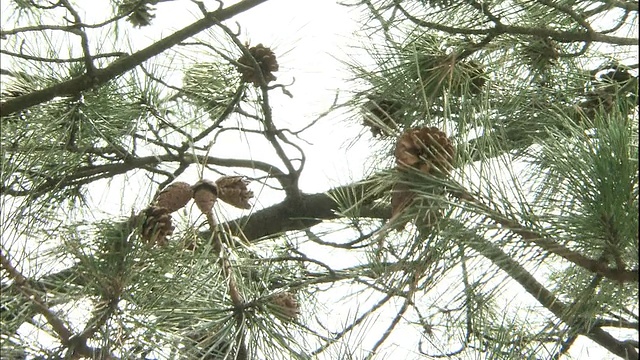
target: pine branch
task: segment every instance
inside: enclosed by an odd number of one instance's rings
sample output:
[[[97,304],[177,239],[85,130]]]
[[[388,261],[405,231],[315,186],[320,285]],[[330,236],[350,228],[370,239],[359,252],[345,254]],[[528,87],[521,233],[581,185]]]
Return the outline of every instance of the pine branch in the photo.
[[[517,262],[495,245],[479,236],[474,236],[474,239],[468,243],[469,246],[488,259],[496,266],[502,270],[518,283],[543,306],[569,326],[577,333],[583,334],[612,353],[617,355],[624,359],[638,358],[638,352],[631,346],[615,338],[605,331],[597,327],[588,328],[586,324],[588,322],[574,316],[567,316],[571,313],[569,308],[549,290],[536,280],[536,278]]]
[[[561,257],[585,269],[613,280],[621,282],[636,282],[640,279],[640,275],[638,269],[630,270],[625,270],[617,267],[613,268],[609,267],[602,261],[589,258],[581,254],[562,245],[551,239],[546,238],[541,234],[528,228],[490,208],[474,197],[470,193],[455,191],[452,193],[460,200],[469,204],[491,218],[497,224],[501,225],[510,231],[518,235],[525,240],[536,244],[545,250]]]
[[[244,0],[226,8],[211,12],[205,17],[137,52],[125,57],[120,58],[104,68],[96,70],[92,76],[86,74],[28,94],[3,102],[0,107],[0,117],[4,117],[50,100],[58,96],[76,95],[86,90],[100,86],[133,69],[149,59],[158,55],[185,40],[213,26],[217,23],[231,18],[268,0]]]
[[[449,26],[423,20],[412,15],[401,5],[399,0],[394,0],[396,3],[396,7],[405,16],[414,23],[419,26],[440,31],[451,34],[482,35],[491,35],[495,36],[506,35],[530,35],[543,38],[550,38],[556,41],[568,43],[579,42],[598,42],[616,45],[638,45],[640,42],[637,38],[632,38],[604,35],[599,33],[586,31],[559,31],[544,27],[525,27],[514,25],[506,25],[499,22],[490,28],[464,28]]]
[[[126,158],[123,162],[111,163],[101,165],[80,167],[74,173],[57,178],[53,178],[49,179],[39,186],[34,189],[21,190],[17,191],[3,186],[0,190],[0,194],[16,196],[31,196],[36,197],[55,189],[60,189],[80,185],[87,184],[100,179],[112,177],[123,174],[136,169],[144,169],[150,167],[154,167],[165,162],[176,162],[190,164],[204,164],[255,169],[260,170],[288,185],[286,174],[282,173],[278,168],[270,164],[255,160],[235,159],[226,159],[200,155],[194,155],[186,153],[179,154],[167,154],[158,156],[136,157],[132,157]]]
[[[103,354],[102,350],[90,348],[86,343],[86,339],[75,336],[58,316],[47,306],[45,302],[38,293],[29,287],[29,280],[16,269],[5,255],[3,250],[0,248],[0,265],[8,274],[10,278],[14,280],[14,284],[18,289],[32,304],[36,312],[42,314],[58,336],[62,344],[66,347],[73,353],[93,358],[95,354]],[[107,359],[115,359],[111,356],[106,354],[100,358]]]

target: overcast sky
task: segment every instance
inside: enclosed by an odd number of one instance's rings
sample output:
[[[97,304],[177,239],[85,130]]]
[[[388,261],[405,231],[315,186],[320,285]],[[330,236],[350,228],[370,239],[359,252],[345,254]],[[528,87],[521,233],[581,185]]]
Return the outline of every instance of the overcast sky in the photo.
[[[242,32],[241,39],[252,44],[260,43],[273,48],[278,58],[280,69],[276,74],[279,83],[287,84],[296,81],[289,89],[294,99],[274,93],[272,103],[276,124],[286,124],[293,129],[300,128],[329,108],[338,90],[342,95],[341,100],[345,100],[351,90],[345,80],[350,74],[339,60],[358,53],[355,49],[362,39],[357,36],[359,13],[328,0],[317,1],[305,0],[271,0],[233,19],[241,24]],[[301,178],[301,189],[306,192],[318,192],[362,177],[371,145],[366,140],[349,149],[344,146],[361,130],[332,115],[323,120],[304,137],[312,145],[299,144],[304,147],[308,162]],[[141,48],[176,30],[193,22],[198,15],[196,6],[184,6],[185,1],[158,3],[155,18],[149,28],[133,29],[126,23],[135,49]],[[93,187],[92,199],[101,206],[108,204],[116,213],[127,214],[131,204],[123,204],[122,199],[131,199],[127,194],[140,193],[136,188],[123,189],[123,196],[98,191],[104,186],[100,184]],[[603,357],[600,350],[579,339],[571,352],[579,359]],[[107,5],[108,1],[77,2],[91,5],[82,16],[89,22],[101,20],[105,13],[94,9]],[[191,182],[198,177],[195,169],[177,179]],[[260,207],[271,205],[275,197],[258,199]],[[351,313],[351,308],[335,309],[334,315]],[[214,1],[204,1],[211,10],[218,4]],[[251,153],[260,154],[261,148],[252,148]],[[230,216],[241,214],[231,209]],[[3,0],[3,7],[7,7],[7,2]],[[227,22],[234,29],[233,22]],[[109,191],[119,191],[112,187]]]

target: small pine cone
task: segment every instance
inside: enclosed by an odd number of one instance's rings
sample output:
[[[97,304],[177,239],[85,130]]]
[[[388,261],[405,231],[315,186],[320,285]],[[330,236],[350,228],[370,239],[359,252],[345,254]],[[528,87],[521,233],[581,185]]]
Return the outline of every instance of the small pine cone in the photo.
[[[241,176],[224,176],[215,181],[218,191],[218,195],[219,199],[233,206],[243,209],[250,209],[252,205],[248,202],[254,195],[252,191],[248,190],[247,186],[250,182]]]
[[[469,77],[471,81],[469,88],[470,93],[474,95],[481,93],[484,86],[486,82],[486,77],[483,68],[477,63],[473,61],[469,61],[466,65],[469,72]]]
[[[207,214],[211,213],[214,204],[217,198],[218,191],[215,183],[209,180],[203,179],[192,186],[193,192],[193,197],[196,204],[203,214]]]
[[[184,207],[191,199],[193,195],[193,191],[191,186],[184,182],[175,182],[168,186],[159,193],[154,202],[154,206],[165,208],[170,212],[174,212]]]
[[[398,183],[394,184],[391,195],[392,218],[401,213],[413,200],[415,196],[411,190],[408,184],[403,182]]]
[[[167,244],[167,237],[171,235],[174,229],[168,209],[162,207],[150,206],[142,212],[141,216],[142,220],[141,233],[143,239],[151,244],[156,244],[161,246]]]
[[[448,175],[452,168],[454,156],[454,148],[446,134],[435,127],[424,127],[422,128],[412,129],[401,135],[396,145],[395,154],[397,164],[402,167],[412,167],[417,169],[424,173],[433,174],[441,174]]]
[[[146,3],[142,3],[138,0],[124,0],[119,6],[119,14],[131,14],[127,17],[127,21],[131,22],[134,27],[141,27],[150,25],[151,21],[156,16],[151,12],[155,10],[152,6]]]
[[[377,96],[370,96],[368,101],[364,106],[365,111],[363,125],[370,127],[373,137],[377,136],[390,135],[389,129],[396,129],[396,117],[401,114],[402,106],[398,101],[380,98]]]
[[[592,125],[598,113],[607,113],[613,110],[614,106],[614,96],[610,93],[608,93],[604,90],[595,90],[597,91],[592,91],[586,94],[586,101],[579,103],[576,107],[577,112],[576,113],[575,119],[579,124],[588,125]]]
[[[279,66],[275,55],[271,49],[260,44],[248,49],[251,55],[259,65],[263,77],[266,83],[276,80],[276,77],[271,73],[279,70]],[[238,67],[238,71],[242,74],[242,80],[246,82],[250,82],[257,86],[261,84],[260,77],[255,70],[253,63],[249,57],[245,54],[236,61],[241,64],[246,66],[244,67]]]
[[[391,196],[392,219],[397,218],[401,215],[402,211],[413,204],[416,196],[414,192],[408,184],[404,182],[399,182],[394,185]],[[422,219],[420,224],[429,227],[433,226],[442,218],[443,214],[442,208],[438,206],[438,202],[426,197],[416,200],[416,205],[420,209],[420,213],[416,215],[418,220]],[[397,230],[402,230],[408,219],[398,219],[395,228]]]
[[[276,316],[284,320],[293,320],[298,316],[300,312],[298,303],[295,298],[293,294],[289,292],[285,292],[274,295],[270,300],[270,304],[273,308]]]
[[[455,3],[454,2],[453,0],[422,0],[423,3],[427,3],[432,7],[441,8],[443,9],[451,6]]]
[[[536,69],[543,69],[556,64],[559,57],[558,47],[552,39],[548,38],[543,38],[534,40],[524,46],[523,51],[524,56],[532,67]]]

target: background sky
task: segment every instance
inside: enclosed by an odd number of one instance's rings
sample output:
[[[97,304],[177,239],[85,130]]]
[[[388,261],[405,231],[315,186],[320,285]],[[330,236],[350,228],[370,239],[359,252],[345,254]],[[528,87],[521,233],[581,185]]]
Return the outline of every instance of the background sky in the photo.
[[[329,108],[338,94],[338,102],[346,101],[354,88],[346,80],[352,76],[343,61],[354,57],[367,62],[360,47],[366,39],[360,37],[358,20],[364,17],[357,9],[347,8],[329,0],[272,0],[236,17],[226,24],[235,30],[234,20],[240,24],[242,32],[241,39],[254,45],[260,43],[272,48],[276,54],[280,68],[276,75],[280,84],[294,83],[287,87],[294,97],[286,97],[276,90],[272,91],[271,103],[276,124],[284,124],[294,130],[303,127]],[[299,143],[304,149],[308,161],[300,181],[301,189],[308,193],[318,192],[362,178],[370,163],[372,147],[367,131],[358,126],[359,119],[346,121],[344,112],[339,111],[324,118],[302,137],[311,144]],[[142,48],[191,23],[199,16],[197,7],[185,1],[170,1],[156,5],[156,16],[151,26],[139,29],[122,22],[134,50]],[[142,189],[131,185],[135,182],[129,178],[126,182],[104,182],[93,184],[90,193],[93,207],[102,211],[95,218],[107,218],[117,215],[127,215],[132,208],[149,201],[155,189]],[[223,139],[220,148],[229,150],[233,155],[211,153],[212,156],[241,158],[258,157],[266,150],[258,146],[249,146],[241,137]],[[606,359],[599,347],[580,337],[570,352],[578,359]],[[344,316],[352,316],[355,308],[363,306],[369,299],[355,299],[363,303],[335,308],[327,307],[325,323],[341,324]],[[107,1],[90,1],[81,15],[86,22],[98,22],[110,8]],[[324,254],[315,252],[319,258],[339,267],[348,265],[352,259],[342,256],[336,256],[335,252],[310,246],[302,250],[326,252]],[[399,332],[386,352],[389,358],[399,358],[411,347],[402,343],[403,333]],[[257,198],[257,208],[265,207],[277,201],[282,194],[267,191]],[[198,170],[194,167],[176,180],[194,183],[198,178]],[[230,218],[244,214],[239,210],[224,208],[223,212]],[[359,142],[347,147],[361,132],[366,134]],[[217,7],[216,1],[203,1],[210,10]],[[7,14],[8,1],[2,0],[3,14]],[[178,75],[169,77],[177,86],[181,79]],[[360,334],[362,345],[367,346],[366,334]],[[214,179],[219,175],[205,172],[205,176]],[[252,184],[252,189],[257,192],[260,184]]]

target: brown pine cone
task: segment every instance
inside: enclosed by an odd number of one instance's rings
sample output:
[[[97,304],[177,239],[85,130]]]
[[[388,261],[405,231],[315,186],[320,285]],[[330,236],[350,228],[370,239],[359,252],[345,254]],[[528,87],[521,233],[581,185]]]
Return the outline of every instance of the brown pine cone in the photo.
[[[129,14],[127,21],[131,22],[134,27],[141,27],[150,25],[152,20],[155,16],[152,12],[156,9],[154,7],[146,3],[142,2],[138,0],[124,0],[119,6],[119,14]]]
[[[300,313],[298,304],[293,294],[289,292],[285,292],[274,295],[270,300],[270,304],[274,309],[274,315],[284,320],[292,320],[296,318]]]
[[[188,184],[184,182],[176,182],[171,184],[161,191],[156,198],[153,204],[155,206],[165,208],[170,212],[174,212],[184,207],[191,199],[193,195],[192,187]]]
[[[392,219],[396,219],[397,224],[393,227],[397,230],[402,230],[409,219],[398,219],[403,211],[414,203],[416,195],[409,184],[405,182],[399,182],[393,185],[391,199]],[[415,204],[421,211],[415,216],[423,222],[420,224],[427,226],[434,226],[442,216],[442,208],[438,207],[438,202],[432,199],[425,197],[421,197]]]
[[[450,141],[444,132],[435,127],[424,127],[410,130],[401,135],[396,145],[395,153],[396,159],[396,163],[401,167],[412,167],[417,169],[424,173],[448,175],[452,168],[455,151]]]
[[[196,204],[203,214],[207,214],[211,213],[214,204],[217,198],[218,191],[215,183],[209,180],[203,179],[192,186],[193,192],[193,197]]]
[[[248,49],[250,54],[258,64],[265,82],[268,83],[277,79],[276,77],[271,73],[280,70],[275,55],[271,49],[260,44]],[[257,86],[261,83],[260,78],[250,58],[245,54],[236,61],[241,64],[246,66],[242,67],[238,67],[238,71],[242,74],[242,80],[246,82],[250,82]]]
[[[392,217],[394,217],[401,213],[414,199],[415,195],[407,184],[403,182],[399,182],[394,184],[391,195],[391,199]]]
[[[465,63],[466,69],[469,73],[469,77],[471,81],[469,88],[470,93],[474,95],[481,93],[484,86],[486,82],[486,77],[483,68],[477,63],[473,61],[468,61],[470,62]]]
[[[369,96],[369,101],[364,106],[364,118],[363,125],[370,127],[373,136],[386,136],[391,135],[390,129],[396,129],[396,117],[402,114],[402,106],[398,101],[382,98],[379,96]]]
[[[154,206],[150,206],[141,213],[140,217],[142,222],[141,233],[142,238],[147,242],[151,244],[156,244],[160,246],[167,244],[167,237],[173,233],[174,227],[172,224],[171,216],[167,208]]]
[[[252,191],[248,190],[247,185],[251,182],[240,176],[226,176],[218,179],[215,184],[216,184],[218,191],[218,198],[223,201],[233,206],[243,209],[250,209],[252,205],[248,202],[254,195]]]

